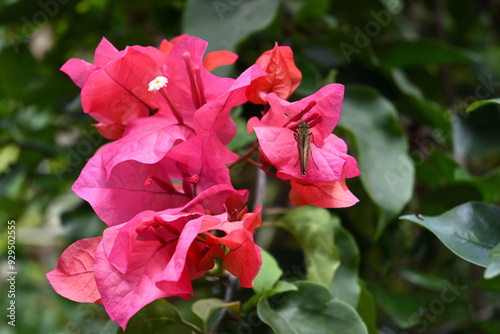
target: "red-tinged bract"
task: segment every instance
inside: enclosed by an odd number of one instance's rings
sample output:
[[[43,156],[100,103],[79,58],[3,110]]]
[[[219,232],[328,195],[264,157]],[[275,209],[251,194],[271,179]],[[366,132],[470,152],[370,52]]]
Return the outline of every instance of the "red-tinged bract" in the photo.
[[[299,85],[302,78],[302,74],[296,66],[293,59],[293,53],[290,47],[286,46],[278,46],[277,42],[274,48],[265,52],[256,60],[256,64],[263,68],[266,71],[267,75],[260,78],[253,82],[249,87],[247,91],[248,100],[255,104],[266,104],[266,95],[272,92],[282,99],[288,99]]]

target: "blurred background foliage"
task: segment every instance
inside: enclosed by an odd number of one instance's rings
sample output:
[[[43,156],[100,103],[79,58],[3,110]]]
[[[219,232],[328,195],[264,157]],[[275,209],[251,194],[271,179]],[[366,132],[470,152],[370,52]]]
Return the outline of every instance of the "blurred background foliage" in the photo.
[[[304,79],[292,99],[298,99],[333,81],[347,86],[341,122],[334,132],[346,139],[361,168],[362,176],[347,183],[360,202],[352,208],[330,210],[330,216],[344,228],[334,230],[340,256],[350,256],[351,268],[343,261],[334,280],[354,279],[359,296],[358,311],[369,325],[370,332],[399,333],[497,333],[500,326],[499,279],[483,280],[483,269],[454,256],[432,233],[397,217],[407,212],[435,216],[471,200],[496,205],[500,204],[500,114],[497,102],[482,105],[470,113],[465,111],[473,102],[497,98],[500,94],[500,3],[496,0],[459,1],[433,0],[353,0],[347,1],[307,0],[211,0],[135,1],[3,0],[0,5],[0,222],[17,221],[16,267],[18,272],[16,284],[17,326],[13,328],[1,321],[1,333],[97,333],[111,325],[101,306],[75,304],[54,293],[44,274],[54,268],[63,249],[78,239],[99,235],[105,227],[92,210],[69,189],[90,156],[105,142],[91,125],[94,121],[82,112],[78,89],[59,68],[72,56],[93,61],[93,52],[104,35],[120,50],[129,45],[157,45],[184,32],[208,40],[210,50],[231,49],[240,55],[236,64],[217,73],[234,76],[255,62],[259,55],[277,44],[291,46]],[[287,185],[268,179],[264,224],[257,237],[258,243],[269,251],[285,273],[305,260],[292,232],[270,226],[287,210]],[[195,298],[224,297],[223,284],[200,281],[195,284]],[[255,167],[245,165],[232,173],[236,186],[253,189]],[[453,302],[439,304],[446,282],[461,285]],[[235,118],[242,129],[246,120],[260,111],[246,105]],[[2,275],[7,272],[5,227],[1,237]],[[243,152],[247,141],[240,131],[231,148]],[[270,333],[270,328],[261,323],[247,332]],[[3,311],[7,305],[5,278],[1,278]],[[244,290],[237,291],[237,299],[245,301],[252,294]],[[186,305],[178,304],[185,319],[193,318]],[[334,296],[344,293],[333,284],[331,290]]]

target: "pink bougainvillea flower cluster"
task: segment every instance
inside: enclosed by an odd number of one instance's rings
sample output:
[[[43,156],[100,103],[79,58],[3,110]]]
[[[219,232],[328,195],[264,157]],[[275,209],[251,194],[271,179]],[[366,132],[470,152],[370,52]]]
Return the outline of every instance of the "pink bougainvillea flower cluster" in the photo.
[[[249,86],[247,93],[255,102],[266,101],[269,105],[269,109],[262,118],[254,117],[248,121],[248,132],[255,131],[259,144],[259,149],[266,163],[275,167],[277,177],[290,183],[291,189],[289,197],[292,204],[301,205],[309,204],[329,208],[350,207],[358,201],[346,186],[345,179],[361,175],[356,160],[347,154],[347,147],[344,141],[332,133],[340,118],[344,89],[342,84],[330,84],[311,95],[292,103],[287,100],[298,85],[301,76],[293,61],[292,51],[287,47],[276,46],[273,50],[265,52],[259,59],[265,67],[267,75],[259,78]],[[311,137],[310,154],[304,158],[309,159],[307,174],[303,175],[298,165],[299,155],[296,142],[294,134],[302,120],[310,125]],[[260,90],[255,83],[263,83]]]
[[[236,61],[236,55],[228,51],[213,52],[203,58],[207,43],[197,38],[184,35],[161,44],[159,48],[133,46],[119,52],[104,38],[97,48],[93,65],[79,59],[71,59],[62,68],[82,90],[81,94],[83,110],[99,122],[96,127],[104,137],[115,140],[103,146],[88,162],[73,187],[77,195],[89,202],[97,214],[108,226],[102,237],[80,240],[69,247],[62,255],[56,268],[47,275],[54,289],[63,296],[76,301],[102,303],[110,317],[124,328],[130,318],[141,308],[155,299],[171,296],[186,298],[193,295],[191,282],[213,269],[218,257],[225,269],[239,278],[242,287],[250,287],[261,266],[260,249],[254,244],[253,231],[261,223],[260,205],[250,214],[244,205],[248,197],[248,190],[234,190],[227,165],[239,158],[224,146],[235,136],[236,128],[229,111],[235,106],[247,102],[246,88],[257,78],[267,74],[257,65],[252,66],[235,79],[214,76],[209,70]]]
[[[181,35],[169,41],[164,40],[159,47],[128,46],[120,52],[104,38],[97,48],[93,65],[81,59],[70,59],[61,69],[80,87],[83,110],[98,122],[95,126],[104,137],[112,141],[101,147],[85,166],[72,188],[76,194],[89,203],[97,214],[108,226],[102,236],[78,241],[68,247],[60,257],[57,267],[46,275],[58,294],[78,302],[93,302],[103,304],[110,317],[125,329],[130,318],[144,306],[158,298],[177,296],[187,299],[193,295],[192,281],[203,276],[219,262],[227,271],[239,278],[241,286],[250,287],[261,266],[260,250],[253,240],[253,231],[261,224],[260,205],[251,213],[245,205],[249,195],[247,190],[235,190],[231,182],[228,166],[240,160],[226,146],[236,134],[236,126],[230,115],[231,108],[249,102],[265,106],[261,118],[254,117],[248,123],[248,130],[257,134],[262,170],[274,165],[277,177],[291,184],[290,200],[297,205],[311,204],[326,207],[347,207],[358,201],[346,187],[345,179],[359,175],[356,160],[348,155],[345,143],[332,132],[340,117],[344,86],[337,84],[328,85],[312,95],[294,103],[287,101],[299,84],[302,76],[295,65],[291,48],[277,46],[266,52],[250,67],[235,79],[215,76],[210,71],[220,66],[234,63],[238,55],[228,51],[217,51],[204,55],[208,43],[195,37]],[[314,138],[309,159],[315,159],[304,176],[296,164],[298,156],[294,134],[300,121],[308,122]]]

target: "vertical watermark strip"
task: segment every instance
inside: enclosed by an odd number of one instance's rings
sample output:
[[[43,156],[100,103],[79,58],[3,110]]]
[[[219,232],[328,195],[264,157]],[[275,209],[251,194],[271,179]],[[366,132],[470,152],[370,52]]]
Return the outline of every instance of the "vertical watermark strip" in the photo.
[[[7,224],[7,273],[6,273],[8,285],[7,296],[8,303],[7,312],[7,323],[11,326],[15,326],[16,318],[16,277],[17,273],[16,268],[16,254],[15,250],[16,242],[16,224],[15,220],[9,220]]]

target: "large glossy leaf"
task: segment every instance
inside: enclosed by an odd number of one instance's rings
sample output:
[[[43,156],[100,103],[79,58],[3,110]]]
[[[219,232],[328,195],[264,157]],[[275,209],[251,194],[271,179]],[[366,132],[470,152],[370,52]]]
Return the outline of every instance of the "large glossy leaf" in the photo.
[[[486,279],[490,279],[496,277],[500,275],[500,243],[492,249],[489,254],[489,260],[488,265],[485,271],[484,276]]]
[[[304,252],[305,261],[307,268],[307,279],[313,282],[319,283],[329,287],[331,284],[336,270],[339,265],[339,256],[335,247],[333,230],[334,220],[326,209],[309,206],[305,206],[293,210],[284,217],[281,224],[294,235],[298,240]]]
[[[265,250],[261,248],[262,264],[260,270],[257,276],[254,278],[253,283],[254,284],[253,289],[255,293],[260,293],[265,290],[271,289],[276,283],[279,279],[283,273],[278,264],[276,260]]]
[[[194,313],[203,320],[204,332],[208,332],[208,321],[212,313],[216,310],[225,307],[230,309],[235,312],[239,312],[240,306],[240,301],[232,302],[227,302],[223,300],[216,298],[208,298],[206,299],[202,299],[195,302],[192,306],[193,313]]]
[[[340,259],[340,265],[337,270],[330,288],[332,296],[345,302],[355,308],[357,306],[361,290],[359,283],[358,284],[359,251],[355,240],[349,232],[341,226],[337,220],[334,220],[334,229],[335,243]]]
[[[272,21],[274,17],[280,1],[276,0],[232,0],[234,1],[222,0],[209,1],[203,0],[188,0],[183,19],[183,32],[187,34],[201,38],[209,42],[208,51],[219,50],[234,50],[236,45],[247,36],[268,26]]]
[[[368,333],[365,325],[355,310],[345,302],[337,300],[332,300],[328,289],[321,285],[309,282],[295,282],[299,290],[278,295],[279,299],[274,302],[264,296],[259,302],[257,310],[260,318],[272,328],[275,333],[308,333],[323,334],[321,333],[349,334]]]
[[[400,219],[408,220],[418,224],[428,229],[432,232],[452,251],[460,257],[470,262],[483,267],[488,267],[488,254],[494,247],[500,243],[500,209],[498,206],[477,202],[468,202],[452,209],[436,217],[409,215],[402,216]]]
[[[352,134],[357,150],[357,156],[362,182],[367,192],[374,202],[382,209],[377,234],[382,232],[387,222],[395,217],[409,201],[413,193],[414,177],[415,172],[413,163],[408,154],[408,147],[403,129],[397,119],[397,113],[394,106],[374,89],[361,86],[347,86],[341,117],[339,124]]]
[[[201,331],[198,327],[184,320],[176,307],[164,299],[158,299],[143,308],[131,318],[127,325],[126,333],[133,333],[150,334],[170,331],[178,333],[192,333],[193,331],[200,333]],[[123,331],[120,327],[117,333],[123,333]],[[175,331],[171,329],[175,327]]]

